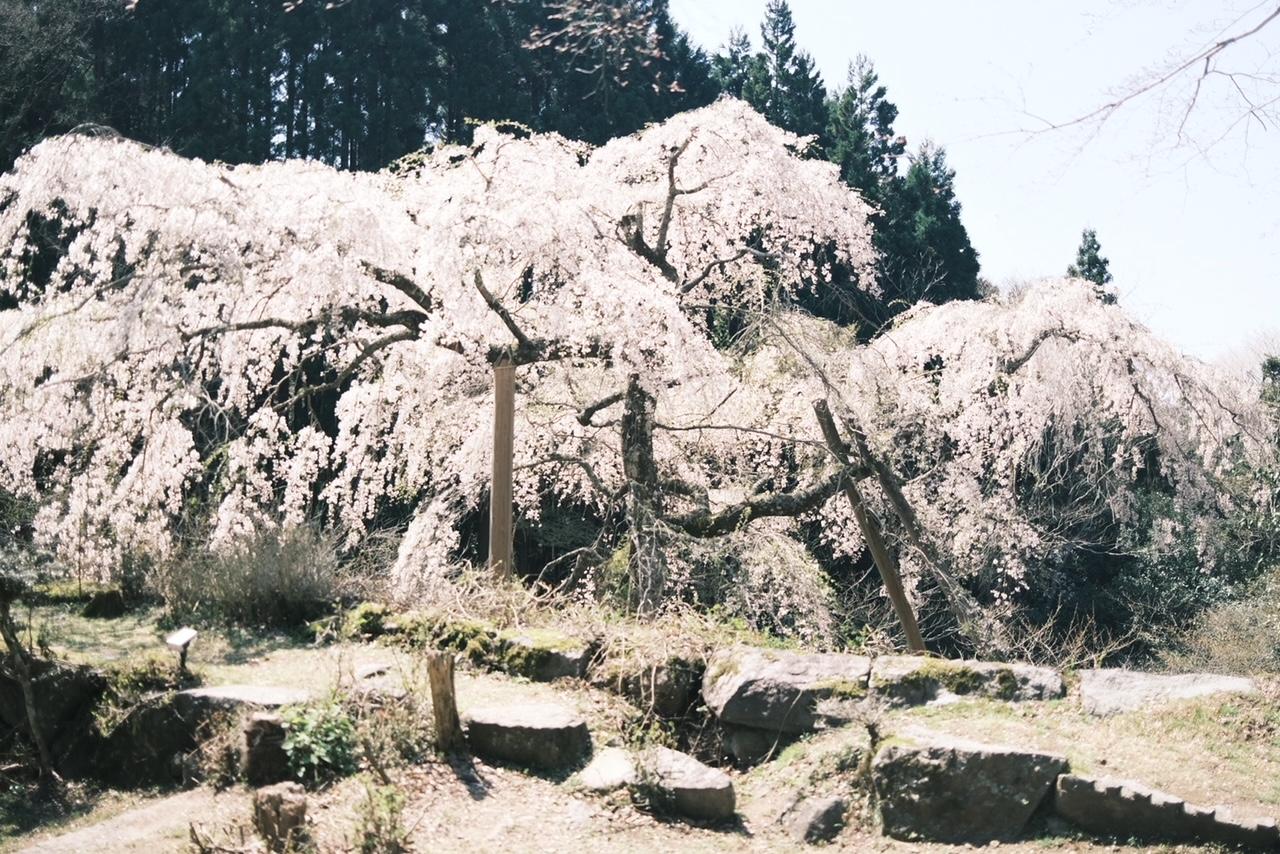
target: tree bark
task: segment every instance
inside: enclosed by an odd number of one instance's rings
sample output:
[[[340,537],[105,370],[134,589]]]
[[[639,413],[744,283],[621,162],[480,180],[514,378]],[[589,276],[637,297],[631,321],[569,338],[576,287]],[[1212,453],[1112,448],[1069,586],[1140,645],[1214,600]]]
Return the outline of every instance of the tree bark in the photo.
[[[494,417],[489,539],[489,569],[499,579],[509,579],[514,570],[512,509],[513,501],[514,405],[514,365],[507,360],[494,365]]]
[[[653,452],[653,436],[656,401],[653,395],[641,385],[639,375],[631,375],[624,398],[624,410],[621,422],[621,436],[624,474],[628,481],[627,510],[631,551],[631,603],[639,614],[652,614],[660,606],[665,592],[666,568],[659,528],[661,514],[659,478]]]
[[[41,728],[35,701],[29,654],[20,641],[12,621],[10,600],[0,598],[0,630],[10,654],[22,692],[26,716],[32,739],[36,746],[42,782],[46,784],[59,782],[49,749]]]
[[[454,673],[454,656],[449,652],[433,652],[428,654],[427,665],[432,701],[437,747],[442,753],[453,753],[463,749],[464,739],[456,704]]]
[[[880,574],[887,593],[904,631],[908,649],[914,652],[925,652],[926,648],[914,612],[905,594],[897,561],[885,543],[879,521],[865,504],[854,480],[851,476],[844,481],[844,490],[869,551]],[[841,438],[825,400],[814,402],[814,409],[829,449],[843,466],[849,467],[847,447]]]
[[[923,529],[912,506],[901,489],[896,476],[885,462],[872,453],[866,441],[865,433],[855,424],[846,422],[853,439],[856,451],[863,464],[874,473],[880,486],[902,526],[908,543],[924,557],[957,622],[959,631],[976,646],[978,652],[1004,654],[1009,651],[1009,643],[999,624],[988,616],[970,593],[961,586],[947,566],[940,552]]]

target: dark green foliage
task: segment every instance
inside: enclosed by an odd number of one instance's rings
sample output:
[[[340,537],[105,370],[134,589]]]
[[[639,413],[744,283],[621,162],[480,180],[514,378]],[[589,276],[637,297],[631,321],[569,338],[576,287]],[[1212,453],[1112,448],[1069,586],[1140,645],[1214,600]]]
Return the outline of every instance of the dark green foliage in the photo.
[[[887,219],[882,249],[886,254],[884,283],[896,296],[912,302],[922,299],[937,303],[977,297],[978,260],[960,216],[961,208],[954,191],[954,172],[947,163],[944,149],[926,140],[911,157],[906,175],[885,204]]]
[[[1068,267],[1067,276],[1080,278],[1093,283],[1100,299],[1109,304],[1116,302],[1116,296],[1105,287],[1114,279],[1109,271],[1109,260],[1100,254],[1100,246],[1095,230],[1086,228],[1082,233],[1081,243],[1078,248],[1075,262]]]
[[[798,48],[795,37],[795,25],[787,0],[769,0],[761,27],[762,51],[743,64],[744,39],[740,35],[730,45],[731,55],[716,65],[723,77],[734,83],[741,77],[741,96],[776,125],[801,135],[821,135],[826,126],[826,89],[810,55]]]
[[[288,758],[291,771],[298,780],[311,785],[350,775],[357,770],[355,721],[340,704],[332,703],[294,708],[284,715],[287,732],[283,746]]]
[[[235,163],[294,157],[314,158],[345,169],[377,169],[433,140],[468,141],[474,120],[507,119],[597,142],[715,99],[710,60],[674,25],[664,0],[364,0],[347,3],[284,3],[279,0],[143,0],[128,10],[119,0],[0,0],[0,44],[22,46],[0,59],[0,169],[41,138],[85,122],[105,124],[131,138],[170,147],[180,154]]]
[[[386,604],[378,602],[362,602],[348,612],[343,622],[342,635],[347,638],[364,640],[377,638],[386,633],[388,620],[391,615],[391,610]]]
[[[827,151],[829,158],[839,166],[843,180],[858,190],[870,202],[880,204],[892,193],[898,173],[898,165],[906,151],[906,139],[895,133],[893,125],[898,115],[898,108],[887,99],[887,92],[869,59],[861,54],[849,65],[847,85],[833,96],[829,104],[828,137]]]

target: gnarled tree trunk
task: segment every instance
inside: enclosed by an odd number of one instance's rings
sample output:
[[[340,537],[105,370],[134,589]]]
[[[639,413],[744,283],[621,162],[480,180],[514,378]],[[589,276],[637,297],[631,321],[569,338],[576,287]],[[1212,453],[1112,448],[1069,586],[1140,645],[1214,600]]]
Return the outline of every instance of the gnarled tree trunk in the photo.
[[[624,398],[624,410],[621,422],[621,436],[624,473],[628,483],[627,510],[630,543],[631,603],[640,614],[654,613],[660,605],[665,591],[666,569],[659,524],[661,513],[659,477],[653,451],[655,398],[641,383],[638,375],[631,375]]]

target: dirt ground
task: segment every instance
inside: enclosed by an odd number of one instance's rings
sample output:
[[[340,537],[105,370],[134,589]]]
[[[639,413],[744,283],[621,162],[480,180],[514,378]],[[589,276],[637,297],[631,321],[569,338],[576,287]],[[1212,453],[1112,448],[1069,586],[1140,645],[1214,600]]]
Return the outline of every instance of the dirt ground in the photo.
[[[625,792],[603,797],[581,793],[566,781],[475,761],[435,759],[391,771],[407,798],[403,813],[416,850],[455,852],[784,852],[801,848],[777,824],[779,793],[803,767],[780,762],[749,772],[731,771],[738,794],[739,822],[728,827],[707,827],[660,819],[636,807]],[[1164,709],[1100,719],[1086,716],[1075,699],[1016,705],[979,701],[883,714],[877,724],[885,734],[920,726],[986,741],[1033,747],[1065,754],[1084,773],[1134,778],[1199,804],[1229,804],[1239,816],[1280,814],[1280,712],[1275,685],[1269,687],[1259,698],[1205,698]],[[253,850],[249,792],[239,786],[219,793],[205,787],[172,794],[90,793],[75,814],[0,842],[0,851],[63,852],[162,852],[191,850],[191,827],[226,851]],[[313,647],[295,639],[205,632],[192,649],[192,660],[209,684],[286,685],[323,693],[352,680],[359,670],[374,663],[391,667],[388,678],[416,685],[419,657],[398,647],[356,642]],[[458,676],[459,707],[553,700],[575,708],[588,719],[596,748],[624,743],[633,711],[620,698],[575,681],[543,684],[465,669]],[[74,659],[98,661],[162,649],[159,630],[143,615],[90,623],[53,612],[46,630],[55,650]],[[364,777],[355,777],[308,796],[314,850],[353,851],[357,810],[366,793]],[[1068,828],[1041,821],[1032,840],[998,847],[1011,852],[1198,851],[1206,848],[1129,845],[1122,840],[1097,842],[1075,837]],[[827,851],[961,851],[970,847],[901,843],[852,826]],[[802,757],[810,744],[800,743],[790,755]],[[812,744],[840,737],[834,733],[814,737]]]

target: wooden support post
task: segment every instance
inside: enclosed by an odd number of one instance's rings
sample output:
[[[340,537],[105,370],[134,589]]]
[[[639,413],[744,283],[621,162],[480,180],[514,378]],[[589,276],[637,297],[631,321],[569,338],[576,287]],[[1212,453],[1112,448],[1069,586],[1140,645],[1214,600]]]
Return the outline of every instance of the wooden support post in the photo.
[[[869,551],[880,574],[890,600],[903,628],[909,650],[913,652],[925,652],[926,648],[913,611],[905,595],[897,562],[884,540],[879,521],[865,504],[854,480],[850,478],[845,481],[844,490]],[[848,469],[849,465],[847,447],[841,438],[825,400],[819,400],[814,402],[814,409],[828,447],[840,463]]]
[[[513,501],[514,404],[514,365],[504,360],[494,365],[494,389],[495,395],[489,545],[489,568],[497,578],[504,579],[511,577],[514,568],[512,511]]]
[[[427,665],[431,694],[437,746],[442,753],[453,753],[463,749],[464,737],[456,705],[454,673],[454,658],[452,653],[436,651],[428,654]]]

